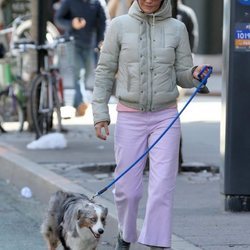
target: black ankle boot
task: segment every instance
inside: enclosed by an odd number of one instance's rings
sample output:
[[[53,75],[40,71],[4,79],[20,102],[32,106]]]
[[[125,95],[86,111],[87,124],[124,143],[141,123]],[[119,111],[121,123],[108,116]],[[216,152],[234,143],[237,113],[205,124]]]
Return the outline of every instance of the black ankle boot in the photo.
[[[119,233],[116,246],[115,249],[116,250],[129,250],[130,248],[130,243],[124,241],[121,236],[120,233]]]

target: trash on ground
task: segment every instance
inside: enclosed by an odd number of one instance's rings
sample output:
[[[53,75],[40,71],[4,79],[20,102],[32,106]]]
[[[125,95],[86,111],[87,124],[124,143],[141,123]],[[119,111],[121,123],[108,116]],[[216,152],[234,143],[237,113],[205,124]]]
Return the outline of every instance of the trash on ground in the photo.
[[[21,195],[26,198],[31,198],[32,196],[32,192],[30,188],[28,187],[23,187],[21,190]]]
[[[62,149],[67,147],[67,141],[64,135],[60,133],[49,133],[51,134],[44,135],[42,136],[38,139],[28,144],[27,147],[29,149]]]

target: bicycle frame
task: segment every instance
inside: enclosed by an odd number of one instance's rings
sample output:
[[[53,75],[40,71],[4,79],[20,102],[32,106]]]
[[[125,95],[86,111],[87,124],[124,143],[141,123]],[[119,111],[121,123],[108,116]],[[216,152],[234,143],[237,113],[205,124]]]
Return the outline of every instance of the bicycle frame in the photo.
[[[55,43],[41,45],[27,44],[23,46],[27,48],[38,50],[43,50],[44,54],[43,59],[43,66],[40,71],[34,79],[32,84],[31,97],[31,103],[32,117],[35,125],[34,125],[36,132],[37,138],[48,132],[52,128],[53,114],[57,114],[58,128],[60,132],[62,130],[61,121],[61,116],[60,109],[63,99],[63,90],[62,85],[60,81],[60,76],[57,68],[52,67],[50,66],[54,64],[50,60],[50,50],[52,50],[60,43],[60,39],[59,41],[55,41]]]
[[[49,81],[43,81],[41,85],[40,96],[39,104],[38,108],[38,112],[41,113],[52,113],[53,111],[53,91],[52,80],[50,74],[43,72],[43,75],[46,77],[43,79],[47,79]],[[45,107],[47,108],[44,108]]]
[[[1,103],[0,110],[0,129],[2,132],[6,132],[6,127],[8,130],[8,125],[3,127],[3,123],[10,122],[19,122],[18,131],[22,131],[23,130],[24,120],[24,113],[20,103],[15,93],[14,86],[12,85],[7,86],[7,87],[0,91],[0,105]]]

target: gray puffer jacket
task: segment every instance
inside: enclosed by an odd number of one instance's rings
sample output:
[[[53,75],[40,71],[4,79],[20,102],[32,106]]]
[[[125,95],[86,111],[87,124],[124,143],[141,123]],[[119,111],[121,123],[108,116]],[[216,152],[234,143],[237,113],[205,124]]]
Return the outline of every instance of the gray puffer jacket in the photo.
[[[198,85],[198,81],[194,80],[191,73],[193,65],[188,36],[185,25],[176,19],[171,18],[171,7],[170,0],[164,0],[160,10],[153,14],[146,14],[142,12],[136,0],[131,7],[128,14],[113,19],[107,32],[97,68],[96,73],[96,79],[93,97],[93,112],[95,124],[101,121],[110,121],[109,113],[107,104],[115,86],[115,95],[123,105],[142,111],[156,111],[164,109],[175,104],[178,93],[177,85],[186,88],[191,88]]]

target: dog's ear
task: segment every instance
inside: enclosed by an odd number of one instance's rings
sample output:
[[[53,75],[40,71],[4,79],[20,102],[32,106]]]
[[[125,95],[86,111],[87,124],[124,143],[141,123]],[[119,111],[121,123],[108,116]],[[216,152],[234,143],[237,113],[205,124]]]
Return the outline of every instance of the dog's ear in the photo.
[[[81,209],[78,209],[77,214],[77,220],[79,220],[84,213],[85,212]]]
[[[104,210],[104,214],[106,218],[108,214],[108,208],[105,207]]]
[[[102,209],[103,212],[102,212],[105,217],[108,215],[108,208],[105,207],[99,204],[98,204]]]

